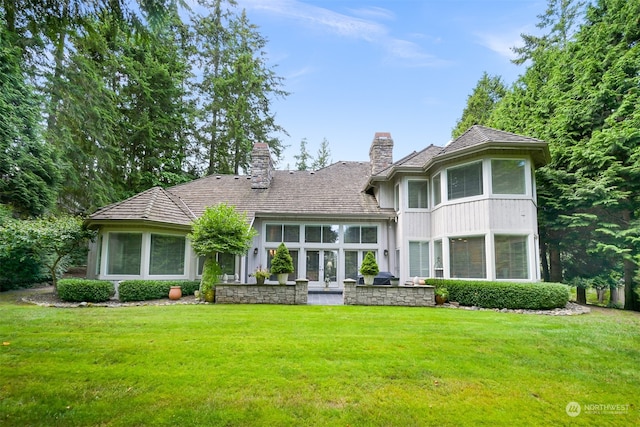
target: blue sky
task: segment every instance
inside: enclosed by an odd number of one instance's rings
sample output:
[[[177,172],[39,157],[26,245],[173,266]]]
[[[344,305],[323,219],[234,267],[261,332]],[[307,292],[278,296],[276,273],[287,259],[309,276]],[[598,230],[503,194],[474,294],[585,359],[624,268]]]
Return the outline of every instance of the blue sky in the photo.
[[[520,33],[537,33],[536,23],[546,7],[546,0],[317,0],[238,0],[239,7],[245,9],[250,20],[268,40],[267,51],[268,59],[278,75],[285,78],[285,88],[291,95],[272,104],[278,121],[291,135],[282,138],[287,148],[278,169],[295,168],[294,155],[298,154],[302,138],[307,138],[310,154],[315,155],[323,138],[328,139],[332,162],[346,160],[368,160],[368,151],[375,132],[390,132],[394,140],[394,161],[429,145],[445,145],[469,95],[484,71],[501,76],[507,84],[511,84],[524,69],[511,63],[512,54],[509,48],[520,43]]]

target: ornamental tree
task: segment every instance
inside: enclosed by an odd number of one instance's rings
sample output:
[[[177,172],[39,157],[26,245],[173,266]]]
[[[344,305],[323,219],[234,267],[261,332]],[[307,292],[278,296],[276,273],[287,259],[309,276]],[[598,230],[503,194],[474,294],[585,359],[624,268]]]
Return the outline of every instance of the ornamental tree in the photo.
[[[215,261],[205,263],[205,270],[202,277],[209,276],[208,269],[219,269],[215,259],[215,253],[223,253],[237,255],[242,255],[247,253],[257,232],[250,225],[246,213],[237,212],[234,206],[223,203],[218,205],[207,207],[201,217],[192,222],[192,231],[188,236],[197,255],[204,256]]]
[[[283,242],[278,247],[271,262],[271,274],[278,274],[291,273],[294,271],[293,262],[292,258],[287,248]]]
[[[360,268],[360,272],[364,275],[369,275],[374,276],[379,273],[379,268],[374,255],[370,250],[365,256],[363,260],[362,264]]]

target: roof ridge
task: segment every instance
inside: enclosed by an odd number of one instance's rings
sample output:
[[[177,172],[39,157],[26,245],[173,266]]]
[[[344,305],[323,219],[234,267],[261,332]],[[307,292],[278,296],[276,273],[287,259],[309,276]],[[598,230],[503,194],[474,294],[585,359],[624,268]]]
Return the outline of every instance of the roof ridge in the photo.
[[[144,210],[143,213],[142,217],[147,219],[150,215],[152,209],[158,197],[158,190],[163,191],[161,187],[153,187],[149,190],[154,190],[147,205]]]

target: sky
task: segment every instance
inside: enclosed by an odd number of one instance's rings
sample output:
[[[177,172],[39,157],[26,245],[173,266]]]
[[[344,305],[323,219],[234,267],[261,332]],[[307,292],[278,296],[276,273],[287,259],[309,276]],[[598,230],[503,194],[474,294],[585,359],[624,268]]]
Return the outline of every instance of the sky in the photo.
[[[369,149],[376,132],[390,132],[394,142],[394,161],[432,144],[443,146],[451,139],[451,132],[462,113],[468,97],[484,72],[502,77],[509,86],[525,69],[512,63],[513,55],[509,47],[521,44],[520,33],[537,34],[536,22],[546,8],[547,0],[256,0],[238,0],[239,7],[245,9],[249,19],[268,42],[266,48],[268,64],[284,81],[284,89],[291,93],[287,98],[274,100],[272,106],[277,121],[290,135],[280,135],[286,149],[277,169],[295,169],[295,155],[300,154],[300,141],[306,137],[308,153],[315,156],[324,138],[328,141],[332,161],[368,161]]]

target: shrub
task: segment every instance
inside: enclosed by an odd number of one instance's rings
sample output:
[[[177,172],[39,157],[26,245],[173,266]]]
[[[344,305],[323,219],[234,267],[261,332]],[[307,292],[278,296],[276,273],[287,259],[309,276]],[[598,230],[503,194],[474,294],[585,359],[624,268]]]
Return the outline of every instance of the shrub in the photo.
[[[292,258],[287,248],[283,242],[278,247],[274,256],[271,262],[271,274],[278,274],[291,273],[294,271],[293,262]]]
[[[462,305],[469,306],[476,306],[486,308],[529,309],[539,310],[565,307],[569,299],[569,286],[557,283],[523,283],[501,282],[456,280],[427,279],[424,284],[440,287],[445,286],[449,292],[449,301],[455,301]]]
[[[64,301],[73,302],[103,302],[108,300],[114,295],[115,291],[113,283],[109,281],[81,279],[62,279],[58,281],[57,293],[60,299]]]
[[[172,281],[150,280],[127,280],[121,282],[119,286],[119,299],[124,302],[133,301],[142,301],[147,300],[168,298],[168,296],[171,286],[181,286],[183,295],[193,295],[195,291],[199,288],[199,281]]]
[[[373,252],[369,251],[366,254],[363,260],[362,264],[360,268],[360,272],[364,275],[369,275],[374,276],[379,273],[379,268],[374,256]]]

